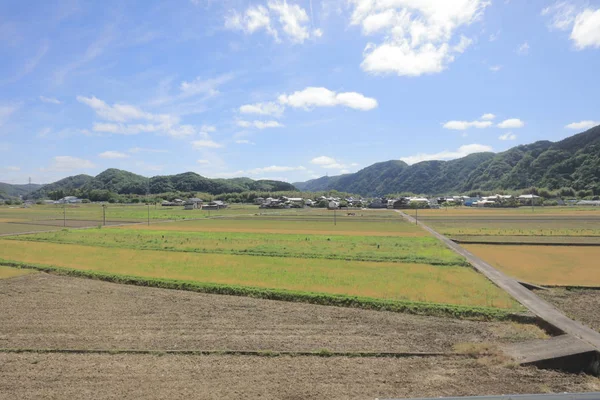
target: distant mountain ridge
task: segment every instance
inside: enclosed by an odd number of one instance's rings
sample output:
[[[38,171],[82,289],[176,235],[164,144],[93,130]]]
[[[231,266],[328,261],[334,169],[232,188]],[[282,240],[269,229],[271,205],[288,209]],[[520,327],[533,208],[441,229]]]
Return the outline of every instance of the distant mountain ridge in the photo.
[[[50,192],[62,191],[66,193],[75,190],[84,192],[99,191],[108,191],[119,194],[132,194],[145,195],[148,191],[152,194],[172,192],[203,192],[215,195],[225,193],[237,193],[245,191],[290,191],[297,190],[294,186],[286,182],[271,180],[253,180],[249,178],[215,179],[207,178],[193,172],[187,172],[180,174],[172,175],[156,176],[149,178],[127,171],[112,168],[106,170],[94,177],[84,174],[71,176],[41,187],[31,193],[31,198],[47,198]]]
[[[37,184],[12,184],[4,183],[0,182],[0,198],[17,197],[21,195],[25,195],[41,187],[43,185]]]
[[[411,165],[402,161],[394,160],[374,164],[355,173],[336,176],[327,176],[303,182],[293,183],[297,188],[304,191],[320,191],[335,190],[369,196],[406,192],[432,194],[462,193],[479,190],[483,191],[524,189],[533,186],[554,190],[563,187],[571,187],[576,190],[591,191],[595,194],[600,194],[600,125],[557,142],[541,141],[526,145],[517,146],[500,153],[475,153],[462,158],[448,161],[425,161]]]

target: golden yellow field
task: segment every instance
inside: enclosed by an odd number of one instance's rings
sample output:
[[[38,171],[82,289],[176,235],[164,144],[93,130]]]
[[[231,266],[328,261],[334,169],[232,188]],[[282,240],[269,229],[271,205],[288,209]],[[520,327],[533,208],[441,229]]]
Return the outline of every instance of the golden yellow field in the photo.
[[[421,301],[451,304],[515,309],[520,308],[509,296],[471,268],[460,266],[435,266],[424,264],[414,264],[313,259],[188,253],[110,248],[77,245],[1,240],[0,245],[0,259],[134,276],[249,286],[389,299]]]
[[[544,285],[577,286],[600,286],[600,247],[539,246],[515,245],[463,245],[467,250],[482,258],[495,267],[507,274],[524,281]]]
[[[0,279],[10,278],[13,277],[30,274],[31,273],[35,273],[35,271],[34,270],[24,269],[14,268],[0,265]]]

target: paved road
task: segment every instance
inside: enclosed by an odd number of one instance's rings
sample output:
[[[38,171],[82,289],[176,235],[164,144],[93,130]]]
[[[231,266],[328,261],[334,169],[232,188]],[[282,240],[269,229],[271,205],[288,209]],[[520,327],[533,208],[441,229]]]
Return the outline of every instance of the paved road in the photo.
[[[531,291],[527,289],[516,280],[507,276],[489,264],[446,237],[419,221],[418,224],[444,243],[451,249],[460,255],[464,256],[475,268],[498,286],[507,292],[533,313],[548,323],[556,327],[566,333],[580,339],[600,351],[600,333],[580,323],[569,318],[556,308],[537,296]],[[411,223],[415,223],[415,219],[404,212],[396,211]]]

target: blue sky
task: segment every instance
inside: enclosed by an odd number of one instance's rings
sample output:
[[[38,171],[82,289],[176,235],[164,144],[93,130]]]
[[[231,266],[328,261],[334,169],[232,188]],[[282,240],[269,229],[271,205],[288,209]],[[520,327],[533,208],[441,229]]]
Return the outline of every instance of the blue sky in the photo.
[[[78,173],[96,174],[110,167],[126,169],[146,176],[193,171],[210,178],[243,176],[298,181],[356,171],[378,161],[401,159],[413,163],[428,159],[453,159],[476,151],[499,151],[538,140],[558,140],[600,123],[600,78],[600,1],[414,0],[277,0],[83,1],[71,0],[35,2],[4,0],[0,8],[0,181],[45,183]]]

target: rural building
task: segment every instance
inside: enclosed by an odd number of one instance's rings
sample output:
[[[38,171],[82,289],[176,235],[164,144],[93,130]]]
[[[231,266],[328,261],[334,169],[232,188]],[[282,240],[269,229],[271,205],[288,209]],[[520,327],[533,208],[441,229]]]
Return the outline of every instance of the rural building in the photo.
[[[222,201],[217,200],[209,202],[207,205],[202,205],[202,209],[205,210],[217,210],[227,208],[228,205]]]
[[[338,209],[339,207],[339,202],[332,200],[330,202],[329,200],[328,206],[327,208],[331,210]]]
[[[531,205],[532,203],[535,205],[540,203],[540,196],[539,196],[532,194],[529,194],[525,195],[519,195],[518,200],[521,204],[526,205]]]
[[[58,204],[71,204],[80,203],[83,201],[82,200],[74,196],[67,196],[65,197],[60,199],[53,203]]]
[[[577,205],[590,206],[600,206],[600,200],[582,200],[576,203]]]
[[[375,198],[371,203],[369,203],[368,207],[371,208],[379,209],[383,208],[387,208],[387,201],[384,200],[379,198]]]
[[[255,198],[254,203],[256,205],[260,205],[264,203],[265,202],[265,198],[260,197],[256,197],[258,198]]]

